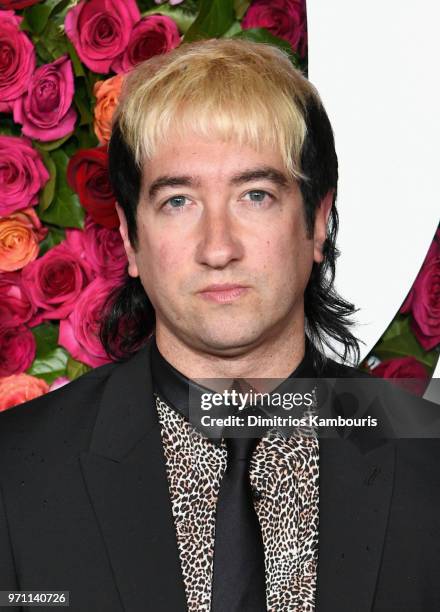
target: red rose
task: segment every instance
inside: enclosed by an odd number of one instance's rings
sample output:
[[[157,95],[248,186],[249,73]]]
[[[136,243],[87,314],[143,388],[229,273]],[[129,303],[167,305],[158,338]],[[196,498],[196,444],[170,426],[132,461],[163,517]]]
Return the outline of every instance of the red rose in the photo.
[[[94,367],[100,366],[110,361],[100,341],[99,331],[104,305],[109,294],[114,287],[114,281],[96,277],[81,295],[69,317],[60,322],[60,328],[58,341],[75,359]]]
[[[178,46],[180,42],[180,35],[176,24],[170,17],[159,15],[151,15],[138,22],[133,29],[131,37],[126,50],[120,59],[115,62],[113,68],[116,72],[126,72],[139,63],[156,55],[165,53],[170,50]]]
[[[26,91],[28,86],[29,81],[35,69],[35,53],[33,45],[25,33],[18,28],[23,18],[14,15],[13,11],[0,11],[0,112],[9,112],[12,108],[14,101]]]
[[[17,327],[28,322],[34,314],[36,309],[31,302],[22,285],[20,272],[9,272],[0,275],[0,328],[6,328]]]
[[[21,373],[30,367],[35,356],[36,348],[36,341],[31,331],[24,326],[14,328],[6,328],[0,329],[0,377]]]
[[[95,222],[110,229],[120,226],[115,206],[115,197],[110,183],[108,171],[108,155],[106,146],[90,149],[80,150],[70,159],[67,171],[67,179],[71,187],[78,195],[82,205],[90,215]]]
[[[37,69],[30,81],[27,93],[14,104],[14,120],[22,125],[22,131],[26,136],[43,141],[50,141],[60,139],[73,131],[77,115],[72,105],[74,92],[74,80],[71,61],[67,56],[62,56],[53,62],[42,66]]]
[[[0,411],[2,411],[35,398],[48,392],[50,386],[42,379],[22,373],[23,374],[14,375],[0,379]]]
[[[115,280],[124,274],[127,263],[127,258],[121,236],[118,230],[106,228],[94,223],[90,216],[88,217],[85,224],[85,230],[81,232],[83,241],[85,258],[98,276]]]
[[[29,139],[0,135],[0,216],[5,216],[17,210],[38,204],[38,192],[45,185],[49,178],[49,174],[43,163],[40,155],[32,146]]]
[[[271,32],[273,35],[286,40],[290,43],[293,50],[299,53],[301,57],[305,57],[307,36],[306,27],[306,13],[304,0],[254,0],[248,9],[242,21],[242,25],[243,29],[257,28],[264,28]]]
[[[86,261],[78,257],[66,240],[46,252],[43,256],[28,264],[22,271],[22,282],[34,305],[41,309],[41,319],[61,319],[69,315],[80,295],[93,277],[93,273]]]
[[[372,374],[377,377],[389,379],[396,379],[395,383],[421,397],[424,393],[429,382],[429,375],[427,370],[424,365],[411,356],[406,357],[383,360],[378,366],[371,370]]]
[[[16,10],[25,8],[34,5],[42,0],[0,0],[0,8],[5,9],[9,9]]]
[[[91,0],[80,2],[71,8],[67,13],[65,21],[65,32],[73,44],[82,62],[91,70],[98,73],[107,73],[112,69],[114,61],[124,52],[130,39],[133,26],[140,18],[140,13],[135,0]]]

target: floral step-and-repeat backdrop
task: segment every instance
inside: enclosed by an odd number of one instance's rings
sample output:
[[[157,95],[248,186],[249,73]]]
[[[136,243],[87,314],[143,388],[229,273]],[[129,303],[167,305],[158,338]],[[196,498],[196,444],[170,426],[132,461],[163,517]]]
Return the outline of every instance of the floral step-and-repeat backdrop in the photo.
[[[97,334],[102,305],[110,289],[124,277],[127,262],[119,233],[114,197],[108,180],[107,151],[112,115],[119,96],[125,73],[139,62],[177,47],[184,41],[215,37],[239,37],[276,44],[289,53],[293,63],[307,74],[307,32],[304,0],[177,0],[61,0],[0,0],[0,411],[56,388],[108,361]],[[419,275],[399,314],[362,366],[383,377],[415,377],[428,382],[437,361],[440,338],[440,232],[437,233]]]

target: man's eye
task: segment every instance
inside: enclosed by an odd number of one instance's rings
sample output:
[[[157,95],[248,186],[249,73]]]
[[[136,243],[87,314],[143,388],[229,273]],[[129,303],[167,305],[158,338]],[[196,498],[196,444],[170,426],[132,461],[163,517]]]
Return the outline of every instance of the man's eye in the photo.
[[[183,207],[188,199],[184,196],[174,196],[170,198],[164,203],[164,206],[169,205],[170,208],[175,209],[183,208]]]
[[[248,195],[249,197],[248,201],[257,206],[261,204],[265,204],[270,202],[273,198],[273,196],[267,192],[263,190],[253,190],[244,195],[246,200]]]

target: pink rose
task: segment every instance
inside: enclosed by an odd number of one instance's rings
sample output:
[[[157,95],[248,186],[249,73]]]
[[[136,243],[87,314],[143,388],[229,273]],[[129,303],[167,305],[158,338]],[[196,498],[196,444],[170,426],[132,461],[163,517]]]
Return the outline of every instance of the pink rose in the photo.
[[[77,115],[72,105],[74,90],[74,80],[71,61],[67,56],[62,56],[53,62],[42,66],[37,69],[30,81],[27,94],[14,103],[14,120],[22,125],[22,131],[26,136],[43,141],[52,141],[63,137],[73,131]]]
[[[97,275],[110,279],[118,279],[124,274],[127,263],[127,259],[122,239],[118,230],[114,229],[108,229],[93,222],[92,218],[88,215],[85,225],[85,229],[82,233],[85,257],[87,261]]]
[[[66,240],[52,248],[41,257],[27,265],[22,272],[22,282],[34,305],[40,308],[42,320],[49,319],[61,319],[69,315],[78,299],[93,277],[93,272],[85,260],[80,258]]]
[[[23,374],[14,375],[0,379],[0,411],[2,411],[42,395],[48,392],[49,388],[48,384],[42,379],[22,373]]]
[[[411,356],[390,359],[382,361],[378,366],[371,370],[371,374],[377,377],[390,379],[399,386],[419,396],[423,395],[429,382],[429,375],[427,370],[424,365]]]
[[[29,299],[29,297],[22,286],[21,277],[20,273],[16,272],[9,272],[0,275],[0,328],[14,328],[28,322],[34,314],[36,309]]]
[[[32,147],[29,139],[0,135],[0,216],[5,216],[19,209],[38,204],[38,192],[45,185],[49,178],[49,174],[42,161],[40,154]]]
[[[36,348],[35,338],[30,330],[24,326],[13,328],[0,328],[0,377],[13,375],[23,372],[30,367],[35,356]]]
[[[99,330],[105,301],[115,285],[114,281],[96,277],[82,293],[69,317],[60,322],[60,327],[58,343],[66,349],[75,359],[95,368],[111,361],[108,357],[99,339]]]
[[[399,313],[403,314],[407,314],[411,312],[413,305],[413,301],[415,297],[415,287],[419,278],[424,272],[425,267],[429,265],[432,260],[440,257],[440,229],[437,229],[436,233],[432,242],[430,246],[421,269],[413,285],[399,311]]]
[[[57,389],[69,383],[70,382],[69,378],[62,376],[63,377],[59,377],[53,381],[49,388],[49,392]]]
[[[0,112],[9,112],[12,108],[14,101],[26,91],[30,79],[35,69],[35,53],[33,45],[25,33],[18,28],[23,18],[14,15],[12,10],[0,11]]]
[[[254,0],[248,9],[241,23],[243,29],[258,28],[265,28],[274,35],[288,41],[294,51],[298,52],[301,57],[305,57],[306,49],[307,34],[305,0]]]
[[[412,328],[419,342],[424,349],[428,351],[440,344],[440,254],[436,257],[432,257],[426,261],[420,272],[414,285],[413,293],[414,293],[411,306],[413,315]]]
[[[140,13],[135,0],[90,0],[86,2],[84,0],[71,8],[67,13],[65,21],[65,32],[73,44],[82,62],[90,69],[98,73],[108,73],[113,67],[114,62],[125,50],[130,39],[133,26],[140,18]]]
[[[156,55],[165,53],[170,50],[178,46],[180,42],[180,35],[176,24],[170,17],[161,15],[151,15],[138,22],[134,27],[127,48],[121,58],[115,61],[113,68],[117,72],[126,72],[139,63]]]

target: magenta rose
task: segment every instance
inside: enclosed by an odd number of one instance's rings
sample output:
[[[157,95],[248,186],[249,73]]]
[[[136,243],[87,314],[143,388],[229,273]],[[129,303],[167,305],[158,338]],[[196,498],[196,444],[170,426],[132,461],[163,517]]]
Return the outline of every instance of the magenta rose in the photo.
[[[71,8],[67,13],[65,21],[65,31],[75,48],[82,62],[90,69],[98,73],[108,73],[113,67],[113,63],[125,50],[130,39],[134,24],[140,20],[140,13],[135,0],[90,0],[86,2],[84,0]]]
[[[43,0],[0,0],[0,9],[9,9],[16,10],[25,8],[33,5]]]
[[[156,55],[165,53],[170,50],[178,46],[180,42],[180,35],[176,24],[170,17],[159,15],[151,15],[138,22],[134,27],[127,48],[121,58],[115,61],[113,68],[116,72],[126,72],[139,63]]]
[[[24,267],[22,271],[22,281],[25,289],[34,305],[40,309],[41,320],[50,319],[61,319],[69,315],[82,292],[93,278],[93,272],[85,260],[79,257],[66,240],[52,248],[41,257],[33,261]]]
[[[31,331],[23,325],[15,328],[0,328],[0,377],[3,377],[21,373],[30,367],[35,356],[36,350],[36,344],[35,339]]]
[[[118,279],[124,274],[127,263],[127,259],[122,239],[118,230],[114,229],[108,229],[95,223],[91,217],[87,216],[84,230],[82,234],[84,249],[84,253],[87,261],[97,275],[106,278]]]
[[[0,275],[0,328],[10,328],[17,327],[30,321],[36,310],[35,306],[31,302],[22,285],[20,272],[8,272]]]
[[[30,79],[35,69],[35,65],[36,61],[34,47],[26,34],[18,28],[23,18],[17,16],[10,10],[0,11],[0,112],[11,112],[14,101],[26,91]]]
[[[40,154],[32,147],[29,139],[0,135],[0,216],[6,216],[17,210],[38,204],[38,193],[49,179],[49,174],[42,161]]]
[[[22,125],[22,131],[26,136],[43,141],[52,141],[63,137],[73,131],[77,115],[72,105],[74,93],[74,78],[70,59],[66,56],[62,56],[53,62],[39,67],[35,72],[29,84],[27,94],[14,103],[14,120]]]
[[[389,359],[383,361],[370,372],[375,376],[381,378],[390,379],[402,388],[419,396],[423,395],[429,383],[429,375],[427,370],[424,365],[411,356]]]
[[[109,294],[115,285],[113,280],[96,277],[82,293],[69,317],[60,322],[60,327],[58,343],[62,346],[76,359],[93,367],[97,367],[110,361],[99,339],[99,329],[105,302]]]
[[[440,254],[436,257],[432,257],[427,260],[418,276],[413,289],[413,297],[411,305],[413,317],[412,328],[419,342],[424,349],[428,351],[440,344]]]
[[[258,28],[264,28],[271,32],[272,34],[289,42],[293,50],[298,52],[302,58],[306,54],[307,34],[305,0],[254,0],[248,9],[241,23],[243,29]]]

